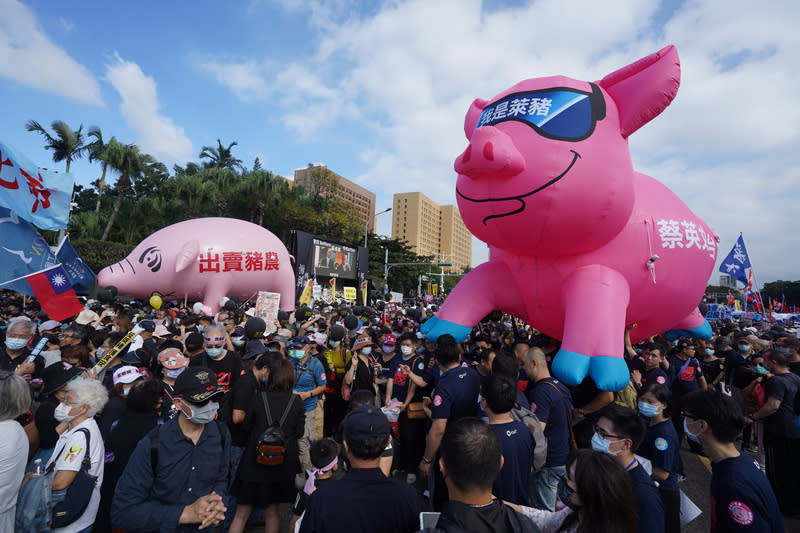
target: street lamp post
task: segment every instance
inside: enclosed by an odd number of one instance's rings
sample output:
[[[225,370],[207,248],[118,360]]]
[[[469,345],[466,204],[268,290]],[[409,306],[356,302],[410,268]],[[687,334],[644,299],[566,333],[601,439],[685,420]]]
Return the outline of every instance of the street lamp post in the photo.
[[[375,218],[380,215],[388,212],[392,210],[391,206],[388,208],[375,214],[373,217],[369,218],[365,224],[365,230],[364,247],[366,248],[368,243],[369,223]]]

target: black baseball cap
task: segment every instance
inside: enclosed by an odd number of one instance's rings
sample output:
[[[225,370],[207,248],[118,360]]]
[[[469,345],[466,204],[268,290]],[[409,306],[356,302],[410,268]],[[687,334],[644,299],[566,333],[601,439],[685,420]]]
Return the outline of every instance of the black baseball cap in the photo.
[[[218,387],[216,376],[210,369],[203,367],[189,367],[177,377],[173,388],[174,395],[190,403],[199,404],[212,400],[217,400],[224,395],[224,391]]]
[[[384,440],[388,438],[391,431],[389,423],[387,418],[379,408],[367,405],[363,405],[348,413],[342,423],[344,439],[352,445],[361,443],[370,437],[376,436]]]

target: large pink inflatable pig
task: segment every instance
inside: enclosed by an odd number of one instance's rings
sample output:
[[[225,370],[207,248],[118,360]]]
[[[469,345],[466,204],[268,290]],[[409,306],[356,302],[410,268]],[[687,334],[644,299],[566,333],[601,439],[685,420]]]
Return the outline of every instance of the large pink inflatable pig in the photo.
[[[589,374],[601,390],[616,391],[629,382],[629,370],[623,358],[625,327],[635,323],[638,327],[631,331],[633,342],[670,329],[682,330],[684,334],[708,338],[712,330],[695,308],[703,294],[717,255],[717,238],[713,231],[663,184],[632,169],[627,137],[661,113],[672,101],[679,87],[680,69],[677,50],[670,46],[591,83],[560,76],[524,80],[488,101],[475,100],[466,115],[465,132],[470,144],[456,160],[458,206],[469,231],[490,245],[490,260],[470,272],[454,289],[436,316],[423,325],[429,339],[448,333],[462,341],[481,318],[496,308],[517,315],[548,335],[564,340],[552,366],[555,374],[565,382],[576,385]]]
[[[154,290],[163,293],[164,299],[177,298],[201,299],[205,313],[217,313],[220,299],[225,296],[251,297],[258,291],[280,292],[280,309],[289,311],[294,309],[294,276],[289,254],[285,246],[274,234],[262,227],[245,221],[227,218],[199,218],[178,223],[159,230],[145,239],[123,260],[100,271],[97,282],[101,286],[114,286],[123,294],[140,297],[149,297]]]

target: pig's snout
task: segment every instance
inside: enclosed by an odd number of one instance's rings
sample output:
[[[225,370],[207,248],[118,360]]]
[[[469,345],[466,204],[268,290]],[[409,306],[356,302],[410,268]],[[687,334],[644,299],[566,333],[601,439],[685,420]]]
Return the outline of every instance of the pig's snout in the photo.
[[[463,153],[456,159],[454,167],[458,174],[474,178],[499,177],[509,177],[519,174],[525,167],[525,160],[515,146],[510,136],[496,128],[491,126],[477,128],[473,133],[469,145]]]

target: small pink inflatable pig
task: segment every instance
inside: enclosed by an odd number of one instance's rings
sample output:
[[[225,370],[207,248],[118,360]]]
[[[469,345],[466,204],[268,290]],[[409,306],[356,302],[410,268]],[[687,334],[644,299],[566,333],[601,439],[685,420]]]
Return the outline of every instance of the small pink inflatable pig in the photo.
[[[225,296],[238,296],[245,299],[252,297],[258,291],[280,292],[280,309],[289,311],[293,310],[295,297],[294,287],[295,281],[289,253],[284,245],[274,234],[262,227],[242,220],[226,218],[199,218],[178,223],[159,230],[145,239],[123,260],[100,271],[97,282],[101,286],[116,286],[121,294],[147,298],[154,290],[163,294],[165,299],[176,298],[202,299],[204,312],[211,314],[218,312],[220,299]]]
[[[589,374],[601,390],[618,391],[629,383],[629,370],[623,358],[625,327],[637,323],[631,334],[634,342],[673,328],[685,334],[708,338],[712,330],[696,309],[715,263],[718,239],[711,229],[663,184],[633,169],[626,138],[663,111],[671,103],[679,87],[680,69],[677,50],[671,45],[593,83],[560,76],[525,80],[487,101],[475,100],[466,115],[465,132],[470,144],[454,163],[458,176],[456,192],[461,215],[472,233],[490,245],[490,260],[470,272],[453,290],[437,315],[422,326],[429,339],[449,332],[461,341],[481,318],[496,308],[516,315],[543,332],[564,342],[553,363],[554,374],[569,384],[578,384]]]

